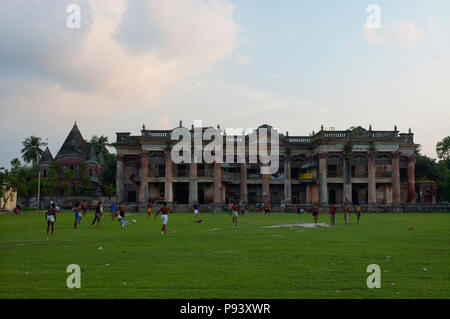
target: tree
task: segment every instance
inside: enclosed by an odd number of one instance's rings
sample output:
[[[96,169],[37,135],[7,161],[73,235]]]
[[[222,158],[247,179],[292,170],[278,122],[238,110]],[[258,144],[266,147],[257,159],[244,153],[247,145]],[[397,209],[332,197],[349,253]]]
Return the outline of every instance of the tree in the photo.
[[[65,194],[66,196],[70,196],[71,194],[71,180],[73,180],[75,176],[75,174],[73,170],[71,169],[67,169],[63,172],[63,176],[65,180]]]
[[[88,147],[93,147],[96,154],[101,153],[102,153],[105,158],[109,155],[109,150],[108,152],[107,146],[108,146],[112,145],[108,143],[108,137],[103,135],[99,137],[99,136],[94,135],[88,143]]]
[[[438,142],[436,146],[436,150],[438,155],[438,158],[442,160],[449,160],[450,158],[450,136],[446,136],[442,141]]]
[[[41,142],[41,138],[34,136],[30,136],[25,139],[22,143],[24,147],[21,151],[23,160],[27,163],[32,163],[34,166],[37,162],[38,158],[38,156],[40,157],[44,151],[40,148],[46,145],[46,143]]]

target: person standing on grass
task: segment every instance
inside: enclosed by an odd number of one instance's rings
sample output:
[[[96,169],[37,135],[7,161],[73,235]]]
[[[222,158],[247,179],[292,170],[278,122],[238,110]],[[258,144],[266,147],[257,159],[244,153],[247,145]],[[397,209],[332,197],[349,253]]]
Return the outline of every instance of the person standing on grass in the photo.
[[[161,234],[164,235],[166,234],[166,229],[168,218],[168,213],[172,213],[172,212],[169,207],[168,207],[166,202],[164,202],[162,207],[159,209],[154,218],[156,219],[156,218],[161,212],[161,217],[162,225]]]
[[[81,206],[82,211],[82,215],[83,217],[86,216],[88,209],[88,205],[86,200],[84,200]]]
[[[199,206],[198,202],[195,202],[193,206],[194,214],[194,221],[196,221],[198,216],[199,210]]]
[[[103,208],[102,209],[103,205],[101,199],[97,204],[95,210],[95,215],[94,219],[91,224],[90,226],[92,229],[92,227],[95,223],[97,220],[97,228],[99,227],[100,221],[102,216]]]
[[[117,214],[117,205],[114,203],[113,202],[110,206],[111,213],[112,219],[113,221],[114,219]]]
[[[301,205],[297,205],[297,214],[299,215],[305,212],[304,211],[304,210],[302,206]]]
[[[150,218],[152,211],[153,204],[152,203],[151,199],[148,200],[147,208],[148,218]]]
[[[233,225],[237,226],[238,208],[239,209],[238,205],[235,203],[233,203],[231,207],[232,222],[232,226]]]
[[[314,218],[314,222],[316,225],[318,221],[319,211],[319,206],[315,203],[312,209],[312,214]]]
[[[356,213],[357,220],[357,224],[359,224],[359,222],[361,214],[361,208],[360,204],[357,204],[355,213]]]
[[[331,225],[335,225],[335,221],[336,207],[334,204],[331,204],[330,209],[330,211]]]
[[[54,232],[54,227],[56,219],[56,215],[57,209],[56,211],[56,206],[53,202],[51,205],[51,208],[46,212],[47,228],[47,235],[48,235],[50,227],[51,227],[51,234],[55,233]]]
[[[344,218],[345,224],[348,224],[349,210],[349,209],[347,205],[348,204],[344,204],[343,208]]]
[[[81,217],[80,212],[81,206],[79,202],[78,202],[74,205],[73,210],[75,215],[74,228],[77,228],[81,220]]]
[[[270,207],[269,203],[265,203],[264,208],[264,215],[269,214],[270,216]]]

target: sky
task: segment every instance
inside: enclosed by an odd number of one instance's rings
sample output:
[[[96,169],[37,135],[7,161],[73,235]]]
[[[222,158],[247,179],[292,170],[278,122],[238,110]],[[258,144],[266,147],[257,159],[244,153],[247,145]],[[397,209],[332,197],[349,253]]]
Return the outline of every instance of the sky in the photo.
[[[116,131],[139,134],[143,124],[149,129],[170,129],[178,126],[180,119],[187,128],[200,119],[204,126],[220,126],[224,128],[251,128],[266,123],[292,135],[307,135],[321,126],[343,130],[359,125],[376,130],[393,130],[395,124],[402,133],[411,128],[423,153],[436,158],[435,144],[450,133],[450,2],[446,0],[400,0],[392,1],[370,0],[308,0],[211,0],[94,0],[3,0],[0,9],[0,166],[8,167],[12,158],[21,156],[22,140],[31,135],[40,136],[55,156],[75,121],[85,139],[95,135],[105,135],[114,143]],[[80,7],[80,28],[68,28],[67,21],[72,12],[66,12],[72,2]],[[374,13],[366,11],[371,3],[379,7],[379,28],[370,28],[367,23]]]

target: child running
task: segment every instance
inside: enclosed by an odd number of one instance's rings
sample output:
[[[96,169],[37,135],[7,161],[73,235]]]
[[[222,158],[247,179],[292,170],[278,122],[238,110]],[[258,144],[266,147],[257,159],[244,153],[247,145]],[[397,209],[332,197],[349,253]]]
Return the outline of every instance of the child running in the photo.
[[[239,209],[238,205],[235,203],[233,203],[231,207],[232,220],[232,224],[236,226],[237,226],[238,209]]]
[[[84,200],[81,206],[82,210],[82,215],[83,217],[86,216],[88,209],[88,205],[86,200]]]
[[[102,216],[103,208],[102,209],[103,205],[101,199],[97,204],[95,210],[95,215],[94,219],[91,224],[90,226],[92,229],[92,227],[95,223],[97,220],[97,228],[99,228],[100,221]]]
[[[56,219],[56,212],[57,212],[55,203],[53,203],[52,202],[51,207],[46,213],[47,227],[47,235],[49,232],[50,225],[51,227],[51,234],[55,233],[54,232],[54,227]]]
[[[264,207],[265,210],[264,215],[269,214],[270,216],[270,207],[269,203],[266,203]]]
[[[129,225],[128,221],[125,218],[125,205],[123,201],[122,201],[119,206],[119,215],[117,216],[117,220],[121,223],[121,227],[122,229],[127,225]]]
[[[335,225],[335,221],[336,207],[334,204],[331,204],[330,209],[330,213],[331,225]]]
[[[76,203],[73,209],[73,210],[75,214],[74,228],[76,229],[80,222],[81,218],[80,212],[81,206],[79,202],[77,203]]]
[[[312,214],[314,218],[314,223],[317,224],[318,220],[319,210],[319,206],[315,203],[312,210]]]
[[[344,216],[344,217],[345,224],[348,224],[349,210],[348,206],[346,205],[348,204],[344,204],[343,210]]]
[[[113,221],[114,219],[117,214],[117,208],[118,206],[114,203],[113,202],[110,206],[111,213],[112,219]]]
[[[148,200],[147,208],[148,218],[150,218],[152,211],[153,204],[152,203],[151,199]]]
[[[194,221],[197,221],[197,219],[199,211],[199,206],[198,202],[195,202],[193,206],[194,212]]]
[[[161,217],[162,225],[161,234],[164,235],[166,234],[166,229],[168,218],[168,213],[172,213],[172,212],[169,207],[168,207],[166,202],[164,202],[163,205],[155,215],[155,219],[161,212]]]
[[[357,224],[359,224],[359,222],[361,214],[361,206],[358,204],[356,207],[356,214],[357,220]]]

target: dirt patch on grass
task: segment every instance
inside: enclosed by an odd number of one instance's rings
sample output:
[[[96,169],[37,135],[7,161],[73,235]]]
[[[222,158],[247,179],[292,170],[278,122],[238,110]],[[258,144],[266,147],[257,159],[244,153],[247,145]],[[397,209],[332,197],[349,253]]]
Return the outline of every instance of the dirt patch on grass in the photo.
[[[262,228],[288,228],[295,227],[312,228],[319,227],[317,226],[324,227],[330,227],[330,224],[322,223],[316,223],[318,224],[312,223],[297,223],[295,224],[283,224],[267,226],[262,226]]]

